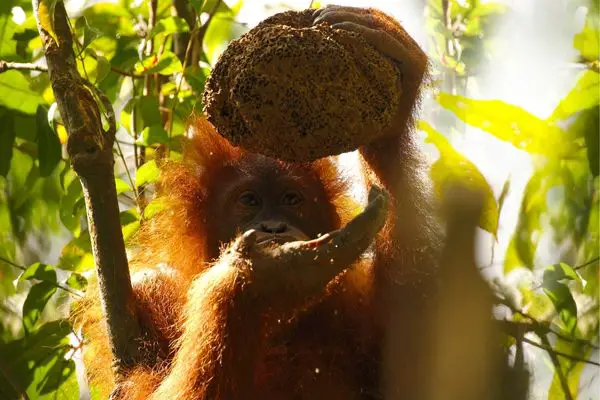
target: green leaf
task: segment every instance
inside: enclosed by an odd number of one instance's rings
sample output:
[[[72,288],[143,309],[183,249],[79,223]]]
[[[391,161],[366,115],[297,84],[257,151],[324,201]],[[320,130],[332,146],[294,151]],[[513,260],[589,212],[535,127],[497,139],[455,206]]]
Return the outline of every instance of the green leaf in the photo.
[[[14,39],[14,35],[19,28],[17,24],[12,20],[12,16],[9,14],[4,15],[0,16],[0,59],[8,61],[12,61],[18,59],[17,54],[17,43]]]
[[[519,219],[506,253],[504,267],[504,273],[507,274],[514,269],[520,267],[525,267],[533,271],[535,254],[539,240],[539,234],[541,230],[540,219],[541,213],[545,210],[546,202],[546,196],[548,188],[551,184],[547,178],[540,173],[533,175],[527,184],[519,213]]]
[[[543,275],[543,281],[559,281],[563,279],[570,280],[581,281],[580,277],[574,269],[569,265],[563,262],[549,266],[545,269]]]
[[[553,305],[552,303],[546,295],[537,291],[532,290],[530,282],[522,282],[517,284],[520,293],[522,297],[522,309],[527,310],[527,314],[537,319],[540,322],[544,322],[548,320],[548,316],[551,312]]]
[[[62,249],[57,268],[62,270],[82,272],[92,269],[95,265],[92,253],[90,239],[88,231],[84,231],[77,237],[73,239],[66,245]]]
[[[137,74],[151,74],[158,73],[162,75],[170,75],[182,71],[182,66],[181,62],[177,56],[171,52],[165,51],[159,58],[154,55],[147,57],[140,62],[136,63],[135,68]]]
[[[98,84],[104,80],[108,75],[111,71],[111,65],[110,63],[105,57],[101,56],[97,56],[96,61],[97,61],[96,74],[96,84]]]
[[[426,141],[435,145],[440,153],[440,157],[434,164],[431,169],[431,175],[437,195],[441,198],[448,188],[458,184],[465,185],[483,194],[484,205],[478,226],[496,236],[498,225],[498,206],[492,190],[487,181],[474,164],[454,149],[444,136],[424,121],[419,121],[419,128],[428,134]]]
[[[79,233],[80,225],[80,219],[84,210],[80,205],[83,200],[83,192],[79,179],[75,178],[68,185],[66,194],[61,197],[59,212],[60,218],[65,227],[71,231],[76,237]]]
[[[156,198],[151,201],[151,202],[147,204],[143,211],[144,219],[148,220],[150,219],[155,215],[164,210],[165,206],[164,201],[160,198]]]
[[[16,133],[13,122],[13,117],[11,113],[3,112],[0,108],[0,176],[6,177],[9,171],[13,153],[13,144],[15,139]]]
[[[43,281],[32,286],[23,305],[23,321],[24,327],[27,331],[31,331],[36,325],[47,303],[57,289],[56,285]]]
[[[578,148],[575,144],[567,140],[564,132],[559,126],[551,122],[543,120],[531,114],[519,107],[497,100],[474,100],[462,96],[440,93],[437,97],[437,101],[445,108],[451,111],[460,119],[466,123],[491,133],[499,139],[510,143],[517,148],[532,153],[553,156],[562,156],[571,155]]]
[[[189,27],[187,23],[184,19],[179,17],[172,16],[160,20],[156,24],[152,30],[150,37],[152,38],[159,34],[168,35],[176,33],[185,32],[189,32]]]
[[[122,179],[118,178],[115,178],[115,184],[117,192],[117,195],[128,192],[132,191],[132,189],[129,184]]]
[[[66,358],[68,353],[71,349],[65,346],[56,352],[53,358],[42,368],[36,368],[34,381],[32,386],[35,386],[35,392],[40,394],[34,398],[41,400],[52,400],[56,399],[58,394],[63,398],[78,398],[79,392],[75,372],[75,362],[71,359]]]
[[[145,146],[150,146],[154,144],[167,144],[169,140],[168,134],[166,130],[160,125],[153,125],[155,126],[146,127],[142,132],[140,137],[137,141],[138,144]]]
[[[134,116],[134,109],[138,101],[136,98],[131,98],[125,105],[121,111],[119,120],[122,126],[131,134],[133,133],[134,124],[133,117],[135,116],[136,120],[135,121],[135,126],[139,128],[139,124],[137,123],[141,121],[141,119],[137,112]]]
[[[27,394],[28,398],[41,400],[70,399],[78,398],[79,392],[72,361],[66,359],[71,348],[68,335],[72,332],[70,324],[65,320],[55,320],[41,325],[22,338],[7,343],[0,341],[0,359],[10,360],[10,381],[5,380],[5,374],[0,374],[0,398],[5,399],[21,398],[23,389]],[[14,391],[14,387],[19,388],[18,394]]]
[[[73,272],[65,282],[65,284],[74,289],[78,290],[83,291],[86,289],[88,282],[86,278],[82,275],[78,273]]]
[[[16,137],[21,138],[29,142],[35,142],[37,129],[35,120],[35,116],[13,113],[13,121]]]
[[[141,118],[142,124],[141,128],[145,128],[154,125],[162,125],[162,121],[159,101],[157,96],[142,96],[137,103],[137,104]]]
[[[201,11],[203,6],[204,0],[190,0],[190,2],[197,14],[200,14]]]
[[[139,215],[134,209],[126,211],[120,213],[120,223],[122,227],[122,231],[124,239],[126,243],[129,241],[138,230],[140,226]]]
[[[202,44],[203,50],[207,60],[211,65],[215,64],[218,58],[227,46],[230,41],[240,36],[244,33],[248,31],[248,28],[235,22],[234,18],[220,19],[218,24],[212,23],[208,26]],[[213,10],[207,5],[212,1],[208,1],[203,8],[206,10]],[[225,1],[219,4],[224,5]]]
[[[43,107],[39,106],[36,112],[37,135],[38,153],[40,176],[45,177],[50,175],[61,159],[61,145],[58,137],[55,132],[48,123],[48,112]]]
[[[581,113],[582,114],[578,117],[585,126],[584,136],[586,145],[589,169],[594,177],[599,176],[600,172],[600,107],[596,106]]]
[[[39,24],[58,44],[58,40],[54,29],[54,13],[56,4],[58,0],[39,0],[37,14],[39,20]]]
[[[584,362],[579,362],[574,360],[570,360],[559,356],[558,358],[560,371],[567,380],[569,390],[573,399],[586,398],[580,395],[580,390],[583,386],[583,382],[580,381],[583,370],[589,365]],[[553,346],[553,350],[565,354],[569,354],[582,360],[590,360],[593,348],[583,345],[577,341],[569,341],[557,338]],[[565,400],[565,394],[555,365],[555,372],[550,386],[548,392],[547,400]]]
[[[573,89],[561,101],[550,118],[552,120],[561,120],[567,118],[576,113],[591,107],[597,106],[600,102],[600,75],[599,73],[587,70],[580,78]]]
[[[39,93],[31,90],[29,82],[19,71],[14,70],[10,70],[0,74],[0,105],[15,110],[28,114],[34,114],[42,99]]]
[[[199,97],[203,93],[206,80],[210,73],[210,68],[202,68],[198,66],[192,66],[185,69],[184,74],[186,80],[193,90]]]
[[[156,181],[160,175],[160,171],[156,164],[154,160],[148,162],[143,165],[137,170],[136,177],[136,186],[139,187],[145,184],[151,183]]]
[[[131,239],[135,233],[139,230],[140,226],[141,226],[139,221],[136,221],[123,226],[122,227],[122,232],[125,243],[128,244]]]
[[[575,35],[573,43],[574,47],[578,50],[583,58],[589,61],[596,61],[600,56],[600,31],[587,23],[583,30],[579,34]]]
[[[77,20],[76,25],[76,30],[83,30],[83,42],[82,46],[80,50],[80,54],[95,40],[103,36],[102,32],[90,26],[84,15]]]
[[[28,267],[25,271],[22,272],[18,279],[20,281],[30,280],[35,279],[43,281],[52,282],[56,282],[57,280],[56,271],[52,266],[38,262],[36,262]]]
[[[556,281],[552,279],[543,279],[542,286],[545,294],[549,297],[558,313],[560,318],[565,325],[564,329],[568,332],[572,332],[576,328],[577,320],[577,306],[567,285]]]
[[[201,10],[203,12],[216,14],[220,13],[224,13],[228,15],[233,16],[234,12],[224,1],[214,0],[205,0]]]

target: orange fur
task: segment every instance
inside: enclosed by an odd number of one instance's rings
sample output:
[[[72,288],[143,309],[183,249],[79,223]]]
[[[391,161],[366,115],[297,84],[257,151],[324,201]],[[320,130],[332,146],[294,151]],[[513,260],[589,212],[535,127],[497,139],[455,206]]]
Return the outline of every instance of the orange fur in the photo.
[[[411,134],[415,106],[427,67],[426,56],[397,23],[387,16],[371,10],[382,25],[407,47],[407,56],[412,62],[405,70],[402,107],[390,136],[361,148],[367,185],[377,184],[390,192],[392,207],[386,226],[376,239],[373,257],[361,260],[334,278],[319,295],[285,310],[288,293],[281,292],[281,301],[266,305],[252,293],[252,269],[241,256],[226,247],[215,254],[214,230],[220,222],[215,212],[213,195],[223,187],[223,171],[231,167],[253,173],[264,168],[297,172],[300,179],[322,191],[327,201],[320,204],[341,228],[358,210],[331,158],[303,164],[289,164],[235,148],[217,134],[208,122],[199,117],[191,121],[183,161],[163,164],[157,192],[164,209],[143,224],[137,239],[133,263],[136,271],[143,267],[153,271],[143,279],[133,279],[138,315],[144,334],[142,345],[153,348],[155,356],[127,374],[120,383],[118,399],[183,399],[187,400],[259,398],[278,399],[301,398],[334,399],[395,398],[418,398],[427,357],[422,354],[425,324],[423,318],[435,292],[434,278],[438,228],[432,216],[428,187],[422,176],[422,165]],[[91,345],[86,350],[86,363],[91,358],[106,360],[109,353],[96,303],[88,298],[81,305],[87,310],[79,322]],[[104,367],[90,367],[100,379],[94,382],[110,386],[115,384],[105,362]]]

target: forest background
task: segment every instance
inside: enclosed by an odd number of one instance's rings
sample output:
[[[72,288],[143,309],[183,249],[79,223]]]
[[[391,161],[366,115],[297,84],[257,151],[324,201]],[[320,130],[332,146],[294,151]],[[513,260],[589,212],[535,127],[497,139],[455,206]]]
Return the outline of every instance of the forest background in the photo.
[[[486,199],[478,233],[477,262],[497,297],[496,318],[520,328],[506,336],[506,347],[532,371],[531,399],[600,398],[598,335],[599,222],[600,38],[599,0],[547,0],[507,1],[447,0],[361,1],[337,1],[338,4],[378,7],[397,17],[429,54],[434,69],[417,125],[423,149],[431,161],[430,173],[438,190],[455,181],[483,190]],[[0,9],[0,317],[0,398],[56,399],[94,398],[94,387],[87,387],[78,353],[83,340],[67,320],[70,299],[81,297],[94,271],[82,190],[66,156],[66,132],[57,110],[30,0],[1,0]],[[73,0],[65,2],[74,37],[79,73],[110,100],[118,120],[117,140],[114,149],[122,231],[126,242],[161,205],[152,201],[152,185],[159,175],[156,160],[161,156],[180,158],[178,141],[190,113],[202,110],[201,95],[207,75],[227,43],[244,33],[265,17],[279,11],[326,5],[315,1],[125,0]],[[348,174],[354,174],[356,155],[346,155],[341,160]]]

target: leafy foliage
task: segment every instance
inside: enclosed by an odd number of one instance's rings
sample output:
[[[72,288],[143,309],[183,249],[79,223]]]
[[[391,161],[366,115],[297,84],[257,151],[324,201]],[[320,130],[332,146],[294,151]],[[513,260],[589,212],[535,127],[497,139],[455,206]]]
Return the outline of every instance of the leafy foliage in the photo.
[[[547,398],[565,398],[565,385],[574,399],[581,384],[583,372],[598,343],[599,222],[600,218],[599,137],[600,127],[598,1],[591,1],[585,25],[572,41],[584,70],[574,87],[564,97],[549,118],[540,118],[517,106],[496,100],[473,99],[467,96],[466,80],[477,76],[482,64],[492,59],[493,24],[507,9],[502,3],[474,0],[428,0],[425,21],[434,66],[434,82],[441,82],[436,98],[438,115],[442,109],[456,117],[452,122],[436,120],[421,121],[420,128],[441,154],[430,170],[438,195],[443,196],[445,187],[459,181],[484,192],[484,211],[478,225],[495,236],[503,226],[502,206],[511,186],[508,180],[498,197],[478,167],[454,147],[449,137],[462,122],[530,154],[535,168],[523,194],[517,224],[502,263],[506,279],[523,272],[530,278],[510,287],[500,283],[496,289],[499,302],[508,308],[509,322],[529,326],[526,337],[518,334],[505,342],[514,349],[535,344],[548,351],[555,373]],[[81,341],[65,318],[69,296],[80,296],[93,276],[94,265],[81,183],[63,156],[67,139],[46,73],[27,69],[10,69],[0,73],[0,296],[2,315],[0,331],[0,398],[79,398],[74,359]],[[202,111],[201,94],[212,65],[228,42],[249,29],[235,19],[243,2],[190,0],[185,14],[173,15],[172,1],[158,0],[154,24],[150,23],[149,1],[120,0],[112,2],[82,1],[70,12],[79,72],[109,98],[118,113],[119,132],[115,152],[116,185],[122,212],[119,219],[126,240],[148,219],[164,206],[150,197],[162,162],[180,157],[180,142],[189,114]],[[0,2],[0,61],[45,65],[30,0],[4,0]],[[52,34],[55,0],[42,0],[41,25]],[[548,235],[558,251],[550,265],[540,257],[540,244]],[[49,256],[60,242],[64,244],[58,257]],[[14,9],[25,14],[24,21],[13,16]]]

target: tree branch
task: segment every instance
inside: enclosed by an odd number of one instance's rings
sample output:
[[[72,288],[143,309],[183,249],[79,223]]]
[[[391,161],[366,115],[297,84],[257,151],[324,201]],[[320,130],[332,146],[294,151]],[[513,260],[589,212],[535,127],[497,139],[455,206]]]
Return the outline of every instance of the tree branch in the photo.
[[[114,162],[112,149],[115,138],[115,122],[111,104],[97,89],[83,79],[77,71],[70,26],[63,2],[58,0],[54,8],[54,15],[47,15],[53,11],[48,5],[48,0],[32,0],[33,8],[48,65],[48,70],[55,98],[68,134],[67,149],[73,169],[82,183],[88,218],[90,237],[98,276],[102,307],[107,324],[109,340],[114,357],[114,365],[117,373],[128,367],[135,365],[141,358],[138,343],[140,332],[133,306],[133,295],[124,243],[119,220],[119,212],[114,177]],[[99,101],[106,111],[104,117],[109,124],[108,132],[104,130]]]
[[[550,356],[555,355],[563,357],[573,361],[584,363],[600,367],[600,363],[590,360],[585,359],[566,353],[558,351],[547,345],[542,344],[538,343],[526,338],[521,339],[526,343],[544,350],[548,352]]]
[[[12,62],[0,60],[0,74],[9,70],[19,70],[34,71],[47,72],[48,70],[47,66],[31,63],[26,63]]]
[[[506,300],[496,297],[496,303],[501,304],[509,308],[511,312],[519,314],[528,319],[528,322],[516,321],[498,321],[504,324],[503,331],[507,334],[517,338],[516,332],[512,327],[518,328],[523,333],[528,332],[532,332],[541,337],[543,335],[552,334],[561,339],[568,342],[578,343],[585,346],[598,350],[600,348],[590,341],[585,339],[567,336],[550,328],[548,324],[540,322],[529,314],[516,308],[516,307]]]

